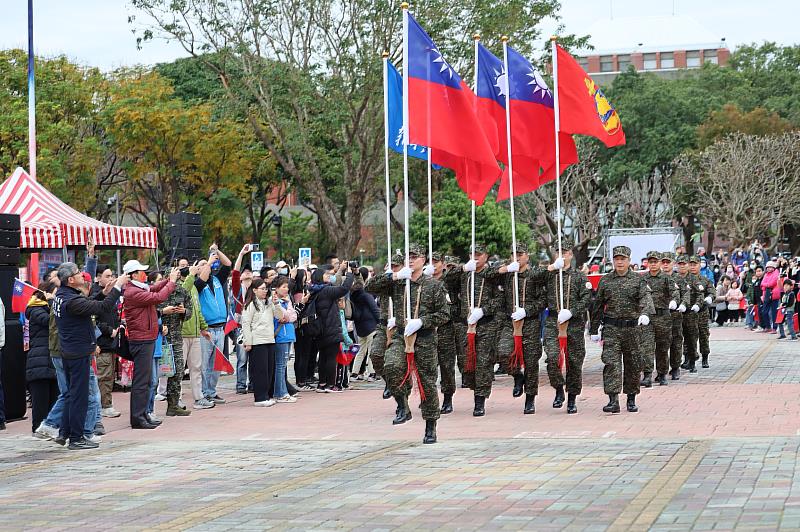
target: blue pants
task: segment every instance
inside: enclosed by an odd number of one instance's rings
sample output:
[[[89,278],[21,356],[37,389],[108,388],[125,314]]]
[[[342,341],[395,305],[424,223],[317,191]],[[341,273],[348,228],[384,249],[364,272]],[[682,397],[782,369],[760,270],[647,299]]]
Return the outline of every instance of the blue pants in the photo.
[[[785,336],[784,325],[788,328],[788,331],[792,339],[796,339],[796,332],[794,329],[794,311],[790,310],[785,310],[784,315],[784,322],[778,325],[780,336],[783,337]]]
[[[225,335],[223,326],[218,327],[209,327],[208,330],[212,338],[211,342],[203,338],[202,344],[203,360],[203,395],[207,398],[214,398],[217,394],[216,388],[221,372],[213,370],[215,357],[215,346],[224,352]]]
[[[276,346],[275,365],[274,388],[274,398],[280,398],[286,396],[288,392],[286,384],[286,380],[287,364],[290,353],[291,343],[277,343]]]
[[[65,399],[67,391],[67,381],[62,357],[51,357],[55,369],[60,394],[43,423],[51,427],[60,428],[65,404]],[[93,434],[95,425],[100,421],[100,394],[96,377],[90,363],[89,365],[89,394],[86,420],[84,424],[84,435],[89,436]]]
[[[85,356],[75,359],[62,359],[67,385],[63,411],[60,426],[60,437],[68,438],[72,441],[77,441],[84,437],[84,427],[87,417],[89,390],[89,379],[90,357]]]
[[[153,366],[151,379],[150,386],[150,391],[148,408],[147,412],[151,414],[154,412],[154,407],[155,397],[158,385],[158,381],[159,377],[158,373],[160,361],[160,358],[153,357]]]

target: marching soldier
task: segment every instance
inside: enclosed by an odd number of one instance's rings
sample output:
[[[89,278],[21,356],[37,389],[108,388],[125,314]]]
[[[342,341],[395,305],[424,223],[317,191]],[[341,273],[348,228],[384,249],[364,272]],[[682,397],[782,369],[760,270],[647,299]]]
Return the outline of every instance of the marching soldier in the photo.
[[[702,357],[702,368],[709,368],[708,358],[710,353],[709,340],[710,331],[709,330],[709,309],[713,302],[715,294],[715,288],[713,282],[706,277],[700,274],[700,257],[692,256],[689,262],[690,272],[699,280],[698,289],[701,293],[700,310],[698,314],[698,332],[699,350]],[[691,365],[690,373],[694,367],[694,364]],[[695,351],[695,362],[698,357]]]
[[[375,283],[370,281],[374,280],[374,276],[365,286],[366,291],[378,297],[379,308],[380,312],[380,320],[376,328],[376,333],[370,348],[369,355],[377,376],[384,378],[385,386],[383,393],[383,399],[388,399],[392,397],[388,383],[383,375],[384,361],[384,355],[392,334],[395,326],[394,319],[392,319],[390,324],[389,313],[389,302],[391,294],[389,289],[379,290],[375,289]],[[390,266],[392,272],[397,272],[404,262],[404,256],[396,254],[392,257]]]
[[[673,263],[675,259],[674,253],[670,252],[666,252],[662,254],[661,265],[662,272],[668,275],[678,288],[680,295],[679,303],[677,309],[671,311],[671,332],[670,355],[670,375],[672,380],[679,380],[680,376],[680,366],[682,362],[683,352],[683,315],[691,305],[690,301],[691,293],[691,287],[679,273],[673,270]]]
[[[462,306],[466,304],[461,298],[461,282],[463,270],[459,258],[452,256],[445,256],[445,269],[442,275],[442,279],[445,285],[451,304],[451,320],[453,324],[456,343],[456,364],[462,376],[461,388],[468,388],[464,381],[464,371],[465,357],[464,342],[460,340],[466,337],[467,326],[465,318],[462,318]]]
[[[670,276],[661,271],[661,252],[651,251],[647,254],[648,270],[644,277],[650,289],[655,309],[655,313],[649,316],[650,324],[645,326],[641,329],[642,335],[643,377],[640,385],[648,388],[652,386],[653,358],[655,353],[655,368],[657,372],[656,381],[661,385],[667,385],[666,375],[669,368],[669,350],[671,342],[671,334],[672,324],[671,311],[677,310],[680,293],[678,286]]]
[[[403,337],[395,337],[385,352],[384,377],[397,400],[403,422],[412,418],[404,385],[412,379],[409,368],[405,340],[414,337],[410,342],[413,346],[413,357],[419,374],[420,394],[423,398],[420,406],[426,425],[423,443],[436,443],[436,422],[440,416],[439,401],[436,387],[437,375],[437,328],[447,322],[449,315],[444,285],[439,281],[423,274],[426,256],[425,248],[412,243],[409,247],[409,267],[403,267],[399,271],[376,276],[373,288],[381,292],[390,287],[397,331],[403,331]],[[406,279],[410,279],[409,297],[411,314],[407,316],[406,293]]]
[[[563,407],[565,384],[567,393],[567,414],[577,413],[576,399],[582,390],[582,368],[585,356],[585,344],[584,335],[587,309],[592,298],[586,275],[572,267],[573,251],[573,242],[571,238],[562,238],[562,256],[546,269],[539,269],[533,279],[542,278],[546,283],[547,306],[550,310],[545,323],[544,347],[547,357],[547,369],[550,383],[556,391],[553,408]],[[563,376],[558,364],[560,355],[559,330],[566,322],[566,380]],[[561,282],[558,271],[563,270],[563,296],[564,308],[561,307]]]
[[[521,367],[510,364],[508,368],[514,378],[513,397],[520,397],[524,391],[526,395],[524,414],[535,414],[534,399],[538,392],[538,378],[539,362],[542,352],[539,315],[545,306],[543,283],[532,279],[534,271],[529,265],[529,257],[526,244],[517,242],[515,261],[513,256],[510,264],[498,267],[489,268],[486,278],[502,284],[503,288],[503,308],[496,318],[499,323],[498,354],[507,360],[515,350],[515,333],[519,338],[516,342],[521,343],[522,366],[524,364],[524,375]],[[514,283],[515,271],[518,277],[517,282],[519,298],[519,306],[515,306]]]
[[[440,375],[440,385],[443,396],[441,414],[448,414],[453,412],[452,399],[456,389],[455,376],[455,368],[457,356],[457,338],[453,318],[454,305],[448,289],[445,284],[445,294],[447,302],[448,316],[447,322],[439,326],[437,332],[437,353]],[[434,270],[433,278],[444,283],[446,279],[446,264],[443,256],[439,251],[432,254]]]
[[[687,369],[692,373],[696,372],[695,365],[696,353],[698,337],[698,314],[700,311],[700,304],[703,299],[701,288],[703,286],[697,277],[689,272],[689,259],[686,255],[682,255],[677,259],[679,277],[685,284],[689,286],[690,294],[689,298],[691,303],[690,311],[685,313],[683,317],[684,361],[680,368]]]
[[[641,357],[638,342],[639,337],[635,328],[641,325],[648,325],[650,321],[648,316],[654,314],[654,308],[648,285],[640,275],[630,270],[630,261],[631,249],[625,246],[617,246],[613,248],[614,271],[601,279],[597,292],[595,311],[591,321],[592,341],[600,342],[599,329],[602,323],[604,343],[602,351],[604,391],[609,397],[609,403],[602,408],[605,413],[620,413],[619,396],[621,390],[627,395],[627,411],[638,412],[635,399],[640,390]]]
[[[479,417],[485,415],[485,399],[491,395],[497,335],[497,324],[494,318],[503,304],[498,284],[487,278],[488,268],[488,254],[485,246],[478,243],[475,247],[474,256],[462,268],[460,289],[461,311],[461,318],[467,321],[467,332],[461,343],[465,346],[464,382],[474,391],[474,405],[473,416]],[[474,271],[474,285],[472,281]]]

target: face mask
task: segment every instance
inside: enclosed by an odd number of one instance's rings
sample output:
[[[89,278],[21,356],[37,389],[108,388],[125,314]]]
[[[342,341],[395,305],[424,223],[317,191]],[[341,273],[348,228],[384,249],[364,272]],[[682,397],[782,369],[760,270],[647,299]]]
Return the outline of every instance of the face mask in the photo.
[[[289,271],[288,268],[282,268],[278,270],[278,273],[282,275],[288,275]]]
[[[182,269],[181,267],[180,273],[182,277],[185,277],[189,275],[189,271],[190,271],[189,267],[183,267]]]
[[[744,266],[743,269],[744,271],[748,271],[749,269],[749,267],[748,266]]]
[[[330,276],[330,282],[332,283],[336,282],[336,276],[335,274]]]

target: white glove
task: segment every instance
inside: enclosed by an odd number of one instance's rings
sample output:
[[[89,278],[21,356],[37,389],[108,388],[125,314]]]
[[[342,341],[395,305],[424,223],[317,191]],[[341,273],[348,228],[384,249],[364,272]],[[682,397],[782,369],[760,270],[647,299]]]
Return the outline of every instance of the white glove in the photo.
[[[696,313],[699,312],[700,308],[699,306],[695,304],[691,307],[691,311]]]
[[[423,274],[427,276],[431,276],[434,274],[435,270],[434,266],[430,264],[427,264],[423,269]]]
[[[466,272],[472,272],[476,271],[477,267],[477,262],[473,259],[471,259],[464,264],[463,269]]]
[[[558,323],[563,323],[571,319],[572,315],[571,311],[567,309],[562,309],[558,314]]]
[[[674,301],[670,301],[669,306],[669,310],[676,310],[678,307],[677,302],[673,300]]]
[[[704,291],[705,289],[704,285],[700,284],[698,284],[697,287],[699,291]]]
[[[405,329],[404,335],[409,336],[421,329],[422,325],[422,319],[410,319],[407,323]]]
[[[685,313],[686,311],[687,310],[685,305],[683,304],[681,304],[678,308],[677,310],[682,313]]]
[[[518,307],[516,311],[511,314],[511,317],[513,321],[517,321],[522,320],[526,318],[527,314],[524,308],[520,308]]]
[[[404,266],[395,274],[396,278],[396,279],[401,280],[410,279],[412,275],[412,271],[410,267]]]
[[[563,269],[565,264],[564,261],[563,257],[558,257],[552,264],[552,265],[555,270],[559,270]]]
[[[470,325],[476,324],[482,317],[483,319],[484,314],[483,310],[479,307],[474,309],[473,309],[468,318],[466,322]]]
[[[591,335],[591,338],[590,336],[591,341],[596,343],[600,342],[601,338],[601,335],[599,334],[595,334],[597,335]]]
[[[519,272],[520,268],[520,265],[518,261],[514,261],[507,265],[507,271],[508,273],[512,273]]]
[[[393,329],[396,325],[396,320],[394,317],[387,319],[387,329]]]
[[[646,326],[649,325],[650,321],[649,317],[646,315],[641,315],[638,319],[638,325]]]
[[[704,300],[708,305],[711,305],[713,302],[713,300],[711,296],[707,296]]]

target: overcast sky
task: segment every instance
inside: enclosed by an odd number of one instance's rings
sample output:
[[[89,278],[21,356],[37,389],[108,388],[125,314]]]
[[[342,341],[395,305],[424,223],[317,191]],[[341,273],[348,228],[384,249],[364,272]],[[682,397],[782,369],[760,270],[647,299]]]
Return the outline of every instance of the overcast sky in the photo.
[[[35,50],[37,54],[50,56],[64,54],[82,64],[96,66],[108,70],[121,66],[162,62],[186,55],[176,43],[148,42],[142,51],[136,49],[135,40],[127,20],[132,11],[126,0],[34,0]],[[616,18],[626,16],[658,16],[671,15],[674,8],[678,15],[692,17],[712,34],[724,38],[733,50],[738,44],[771,40],[786,45],[799,43],[797,27],[800,16],[800,2],[795,0],[597,0],[562,0],[562,17],[568,33],[586,34],[593,24],[612,15]],[[0,18],[0,48],[27,47],[27,0],[0,0],[2,11]],[[552,23],[544,27],[544,35],[552,34]],[[592,43],[600,49],[603,43]]]

